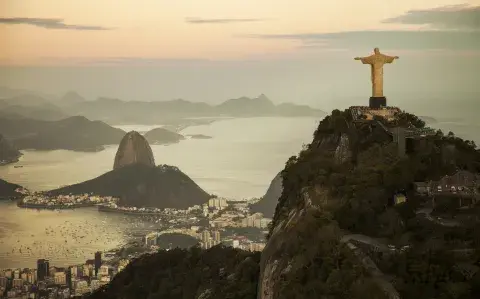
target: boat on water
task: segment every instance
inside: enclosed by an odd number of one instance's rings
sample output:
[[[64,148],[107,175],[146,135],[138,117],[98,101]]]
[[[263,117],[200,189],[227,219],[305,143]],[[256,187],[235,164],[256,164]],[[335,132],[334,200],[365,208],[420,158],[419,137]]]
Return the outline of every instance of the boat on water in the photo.
[[[14,168],[23,168],[23,165],[15,165]]]

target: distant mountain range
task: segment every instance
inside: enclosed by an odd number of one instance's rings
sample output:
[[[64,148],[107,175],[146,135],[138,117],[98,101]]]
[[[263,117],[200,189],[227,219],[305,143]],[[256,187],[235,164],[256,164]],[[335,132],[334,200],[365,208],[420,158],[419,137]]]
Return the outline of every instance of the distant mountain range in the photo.
[[[125,134],[123,130],[111,126],[101,121],[92,121],[82,116],[74,116],[59,120],[54,121],[50,121],[19,117],[7,118],[0,116],[0,165],[18,161],[21,154],[18,150],[32,149],[35,150],[55,150],[60,149],[78,151],[99,151],[103,149],[105,145],[114,145],[119,144]],[[185,139],[183,135],[171,131],[164,128],[155,128],[145,133],[141,138],[145,138],[152,144],[158,145],[175,143]],[[199,135],[195,135],[190,138],[210,138],[209,136]]]
[[[138,101],[125,101],[113,98],[101,97],[93,101],[88,101],[76,92],[69,92],[60,98],[47,95],[39,95],[29,91],[4,88],[0,87],[0,117],[7,118],[31,118],[41,120],[58,120],[70,116],[81,115],[93,120],[100,120],[112,124],[153,124],[166,123],[180,119],[200,117],[222,117],[226,116],[239,117],[281,116],[290,117],[311,116],[315,117],[324,116],[326,112],[303,105],[298,105],[291,103],[275,104],[263,94],[255,98],[242,97],[228,100],[218,105],[212,105],[202,102],[192,102],[180,99],[167,101],[146,102]]]

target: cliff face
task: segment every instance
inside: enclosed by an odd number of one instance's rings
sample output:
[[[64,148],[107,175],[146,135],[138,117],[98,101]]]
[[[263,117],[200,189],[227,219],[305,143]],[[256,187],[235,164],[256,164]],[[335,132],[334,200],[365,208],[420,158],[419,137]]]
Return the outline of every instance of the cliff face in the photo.
[[[455,226],[449,226],[430,217],[422,218],[420,211],[427,209],[431,199],[419,196],[414,187],[416,182],[434,181],[461,169],[476,173],[480,173],[480,153],[472,142],[462,140],[453,135],[445,136],[440,132],[415,138],[411,141],[425,140],[431,145],[420,151],[407,151],[406,156],[399,155],[398,146],[378,122],[354,122],[349,111],[341,112],[337,110],[321,121],[314,135],[314,140],[297,155],[288,159],[283,173],[283,191],[278,201],[265,248],[261,257],[257,299],[318,298],[442,298],[443,294],[458,287],[461,280],[463,286],[455,291],[465,298],[477,298],[480,290],[480,269],[471,261],[464,265],[478,274],[464,276],[457,266],[461,262],[451,250],[457,246],[474,246],[469,251],[475,251],[480,241],[477,236],[467,232],[478,228],[477,207],[470,207],[471,216],[477,220],[472,222],[458,220]],[[422,132],[423,126],[414,123],[416,117],[403,112],[397,117],[411,121],[409,128]],[[394,200],[400,194],[407,198],[406,202],[399,203]],[[414,279],[418,275],[424,275],[421,283]],[[445,241],[455,233],[454,241]],[[448,152],[448,160],[445,148],[456,148]],[[432,265],[417,271],[421,265]],[[460,275],[458,280],[448,275]],[[441,240],[434,244],[427,240]],[[396,126],[386,121],[384,125]],[[449,213],[461,213],[451,209]],[[434,273],[426,268],[437,269]],[[456,201],[454,195],[449,201]],[[444,275],[451,277],[444,281]],[[442,286],[438,286],[438,281],[442,281]]]
[[[125,135],[121,141],[119,146],[115,157],[113,169],[117,169],[123,167],[127,165],[136,164],[142,164],[148,166],[154,167],[155,163],[153,153],[150,146],[147,141],[142,135],[135,131],[131,131]]]
[[[283,192],[280,197],[276,210],[268,241],[266,246],[262,253],[260,264],[260,275],[256,299],[304,298],[318,298],[322,296],[334,298],[365,298],[366,292],[373,298],[385,298],[382,291],[373,282],[363,270],[353,252],[348,249],[341,241],[344,232],[334,220],[333,210],[337,202],[321,184],[313,184],[298,178],[307,176],[306,161],[313,162],[316,158],[318,164],[323,162],[318,156],[312,155],[308,157],[302,156],[290,159],[283,173]],[[309,145],[313,152],[330,153],[330,162],[337,164],[347,160],[351,153],[348,144],[348,139],[346,135],[333,133],[319,136]]]

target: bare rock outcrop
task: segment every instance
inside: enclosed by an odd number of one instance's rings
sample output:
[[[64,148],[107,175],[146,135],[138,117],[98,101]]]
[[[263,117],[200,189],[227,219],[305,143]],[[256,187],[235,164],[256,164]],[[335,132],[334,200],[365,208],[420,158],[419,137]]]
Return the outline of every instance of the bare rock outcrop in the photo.
[[[136,164],[142,164],[148,166],[155,167],[155,163],[153,153],[151,148],[146,139],[139,133],[135,131],[131,131],[125,135],[121,141],[119,146],[115,157],[113,169],[117,169],[123,167],[127,165]]]
[[[338,145],[335,151],[335,161],[340,164],[345,162],[349,160],[352,156],[352,153],[350,149],[350,143],[349,138],[347,134],[342,134]]]

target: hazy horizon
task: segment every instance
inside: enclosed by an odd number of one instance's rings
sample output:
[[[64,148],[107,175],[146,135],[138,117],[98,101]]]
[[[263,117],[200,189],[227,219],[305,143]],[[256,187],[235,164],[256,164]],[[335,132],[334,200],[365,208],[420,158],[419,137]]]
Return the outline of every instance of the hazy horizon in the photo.
[[[181,99],[197,102],[217,103],[242,96],[255,97],[263,93],[276,103],[289,102],[308,105],[325,110],[365,104],[371,94],[370,67],[352,59],[357,56],[368,56],[376,46],[385,54],[401,56],[399,60],[385,67],[385,93],[390,104],[424,114],[432,110],[432,104],[441,111],[456,108],[469,112],[480,92],[478,73],[480,66],[480,0],[460,1],[388,1],[370,0],[361,2],[349,0],[319,2],[307,0],[297,1],[295,7],[286,1],[248,1],[228,3],[216,0],[199,3],[184,1],[166,4],[161,1],[149,1],[140,6],[132,1],[95,3],[95,11],[90,1],[71,1],[67,6],[63,1],[51,0],[38,3],[26,0],[1,2],[0,31],[6,42],[0,51],[0,82],[5,86],[61,95],[68,91],[76,91],[91,100],[101,96],[128,100],[151,101]]]

